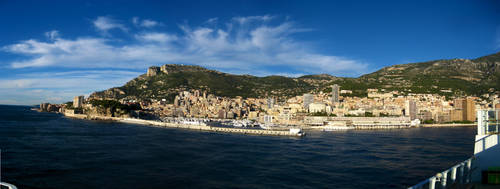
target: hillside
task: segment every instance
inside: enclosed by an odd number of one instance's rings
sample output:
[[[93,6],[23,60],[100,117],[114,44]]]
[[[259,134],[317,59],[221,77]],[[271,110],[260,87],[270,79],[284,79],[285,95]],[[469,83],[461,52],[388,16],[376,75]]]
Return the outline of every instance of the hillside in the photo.
[[[359,79],[368,83],[373,86],[377,86],[391,90],[410,91],[417,93],[436,93],[445,94],[440,90],[445,90],[449,89],[458,95],[463,94],[484,94],[491,88],[495,88],[497,92],[500,88],[500,52],[492,55],[486,56],[471,60],[467,59],[462,59],[440,60],[425,62],[390,66],[369,74],[363,75]]]
[[[165,66],[169,73],[160,72],[154,76],[148,76],[144,74],[128,82],[124,86],[109,89],[104,91],[93,93],[91,97],[123,99],[146,99],[150,98],[167,99],[171,101],[179,91],[193,89],[202,89],[219,96],[236,97],[234,96],[251,97],[278,96],[285,94],[290,96],[302,94],[320,86],[312,84],[300,79],[277,76],[258,77],[247,75],[234,75],[206,69],[198,66],[186,66],[169,64]]]
[[[344,89],[353,91],[352,96],[365,96],[367,88],[383,88],[389,90],[396,90],[411,93],[434,93],[448,96],[468,94],[483,94],[493,87],[495,91],[500,91],[500,52],[492,55],[486,56],[471,60],[467,59],[458,59],[442,60],[389,66],[372,73],[364,75],[358,78],[349,78],[337,77],[326,74],[314,75],[308,75],[296,78],[292,78],[281,76],[273,76],[259,77],[248,75],[235,75],[207,69],[199,66],[188,66],[171,64],[163,65],[160,72],[160,67],[151,67],[156,74],[150,75],[144,74],[128,82],[124,86],[112,88],[107,90],[93,93],[90,97],[103,98],[126,99],[167,99],[171,101],[179,91],[193,89],[202,89],[219,96],[233,97],[237,96],[248,97],[257,97],[276,96],[285,98],[290,96],[294,96],[313,91],[322,91],[327,92],[331,90],[329,86],[335,83],[340,85]]]

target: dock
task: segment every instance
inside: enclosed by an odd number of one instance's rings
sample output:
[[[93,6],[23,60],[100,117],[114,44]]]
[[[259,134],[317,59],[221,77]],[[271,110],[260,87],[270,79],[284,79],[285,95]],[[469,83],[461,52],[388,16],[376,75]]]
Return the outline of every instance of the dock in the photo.
[[[288,131],[284,131],[257,129],[249,129],[233,128],[217,127],[202,125],[197,125],[174,123],[169,123],[156,121],[137,119],[128,118],[124,118],[119,120],[120,122],[137,124],[157,126],[157,127],[180,128],[187,129],[204,131],[219,132],[232,133],[245,134],[260,135],[283,136],[297,136],[299,137],[304,135],[304,133],[293,131],[292,129]]]
[[[175,123],[170,123],[157,121],[129,118],[106,117],[102,116],[89,116],[82,114],[65,114],[65,116],[73,118],[95,120],[103,120],[116,121],[126,123],[136,124],[147,125],[158,127],[174,128],[178,128],[203,131],[216,132],[232,133],[243,134],[260,135],[279,136],[289,136],[300,137],[306,135],[300,129],[280,130],[251,129],[232,128],[220,127],[216,127],[204,125],[187,124]]]

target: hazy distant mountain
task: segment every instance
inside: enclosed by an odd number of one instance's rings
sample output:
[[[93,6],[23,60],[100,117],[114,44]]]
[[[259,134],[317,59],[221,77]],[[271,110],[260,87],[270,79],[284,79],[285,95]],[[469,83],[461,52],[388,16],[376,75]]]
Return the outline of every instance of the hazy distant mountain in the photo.
[[[190,89],[201,89],[206,90],[211,94],[230,97],[240,96],[245,97],[264,97],[269,96],[286,97],[298,95],[313,91],[320,91],[329,92],[331,85],[335,83],[340,85],[342,89],[353,90],[352,96],[365,96],[367,88],[377,88],[389,91],[396,90],[407,93],[436,93],[449,96],[467,94],[483,94],[492,88],[496,91],[500,91],[500,53],[486,56],[471,60],[467,59],[438,60],[426,62],[397,65],[389,66],[372,73],[364,75],[358,78],[349,78],[337,77],[326,74],[314,75],[308,75],[296,78],[277,76],[258,77],[249,75],[235,75],[207,69],[199,66],[189,66],[169,64],[163,66],[167,73],[159,72],[154,76],[148,76],[144,74],[128,82],[123,86],[109,89],[91,94],[92,97],[123,99],[147,99],[151,98],[172,100],[179,91]]]

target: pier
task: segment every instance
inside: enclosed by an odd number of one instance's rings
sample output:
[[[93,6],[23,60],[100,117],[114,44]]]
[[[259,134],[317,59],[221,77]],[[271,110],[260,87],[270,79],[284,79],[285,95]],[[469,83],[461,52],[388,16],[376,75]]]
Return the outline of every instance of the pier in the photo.
[[[137,124],[150,125],[159,127],[178,128],[206,131],[217,132],[234,133],[245,134],[260,135],[283,136],[301,136],[305,135],[298,130],[291,129],[288,131],[265,130],[263,129],[248,129],[234,128],[216,127],[201,125],[182,124],[176,123],[169,123],[147,120],[136,119],[128,118],[124,118],[119,120],[120,122]]]
[[[299,137],[305,135],[301,129],[277,130],[253,129],[230,128],[222,127],[216,127],[204,125],[191,124],[173,123],[164,122],[149,120],[138,119],[132,118],[124,118],[101,116],[90,116],[83,114],[77,114],[65,113],[64,116],[68,117],[80,119],[96,120],[115,121],[126,123],[138,124],[145,125],[149,125],[158,127],[179,128],[195,130],[215,132],[235,133],[242,134],[262,135],[279,136],[297,136]]]
[[[354,129],[363,130],[372,130],[389,129],[407,129],[412,127],[413,126],[403,125],[357,125],[352,127],[354,127]]]

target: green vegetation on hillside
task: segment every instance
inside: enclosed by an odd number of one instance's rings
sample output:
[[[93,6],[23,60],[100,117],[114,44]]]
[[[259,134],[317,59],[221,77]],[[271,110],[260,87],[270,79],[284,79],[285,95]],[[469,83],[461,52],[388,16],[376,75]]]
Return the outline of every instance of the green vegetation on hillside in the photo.
[[[443,95],[447,97],[465,95],[481,95],[488,92],[492,87],[494,91],[500,91],[500,53],[487,56],[472,60],[460,59],[441,60],[390,66],[369,74],[364,75],[358,78],[348,78],[336,77],[325,74],[317,75],[308,75],[297,78],[292,78],[281,76],[258,77],[247,75],[234,75],[206,69],[198,66],[166,65],[168,73],[159,73],[155,76],[142,75],[130,81],[123,86],[109,89],[104,91],[94,93],[90,96],[101,98],[146,100],[151,99],[166,99],[170,104],[181,90],[199,89],[218,96],[231,97],[241,96],[245,98],[250,97],[272,97],[285,98],[311,92],[331,92],[331,85],[338,84],[342,90],[351,90],[353,94],[341,94],[345,96],[352,96],[363,97],[367,96],[366,89],[373,88],[388,91],[398,91],[402,94],[413,93],[429,93]]]

